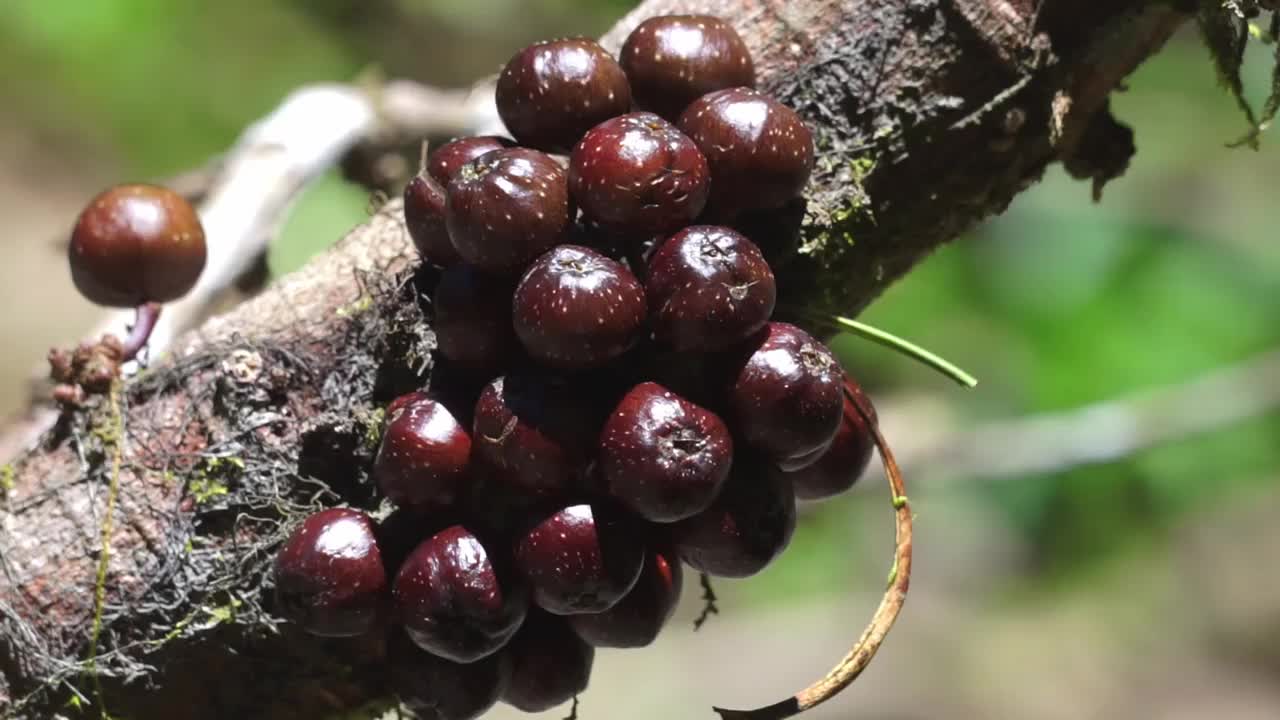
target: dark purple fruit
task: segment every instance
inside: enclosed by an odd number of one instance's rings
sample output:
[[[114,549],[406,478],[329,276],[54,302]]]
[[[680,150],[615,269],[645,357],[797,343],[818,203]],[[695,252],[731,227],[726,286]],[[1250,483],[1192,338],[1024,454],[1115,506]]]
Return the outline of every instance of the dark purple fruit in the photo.
[[[842,369],[828,348],[803,330],[786,323],[771,322],[749,341],[744,353],[732,364],[728,400],[734,426],[745,442],[763,451],[776,461],[784,461],[813,452],[830,443],[840,425],[843,410]]]
[[[630,82],[635,102],[640,107],[654,112],[674,122],[691,103],[708,92],[735,87],[753,87],[755,83],[754,66],[746,45],[732,27],[720,18],[706,15],[669,15],[651,18],[638,25],[627,38],[620,53],[620,62]]]
[[[72,232],[68,255],[73,282],[84,297],[96,304],[114,307],[135,307],[148,302],[164,303],[176,300],[191,290],[198,280],[206,262],[205,232],[195,209],[181,196],[169,189],[152,185],[132,184],[115,186],[96,196],[81,213]]]
[[[845,391],[842,421],[835,437],[827,449],[812,462],[788,473],[798,499],[817,500],[833,497],[850,489],[857,481],[867,467],[875,447],[874,438],[864,418],[855,404],[855,397],[862,394],[861,389],[853,379],[846,376],[844,383]]]
[[[436,508],[451,504],[466,487],[472,442],[465,428],[443,404],[423,393],[415,393],[407,400],[394,402],[372,470],[372,477],[382,492],[397,505],[418,508]]]
[[[570,158],[569,179],[570,192],[585,216],[608,231],[641,237],[673,231],[690,223],[702,212],[708,193],[708,170],[706,161],[694,143],[667,121],[651,113],[633,113],[608,120],[591,129],[575,147]]]
[[[560,494],[581,485],[598,434],[600,414],[591,408],[591,397],[561,379],[544,374],[524,372],[496,378],[483,389],[476,404],[473,426],[473,461],[478,471],[501,491],[528,499]]]
[[[589,683],[595,650],[575,633],[564,618],[535,610],[531,612],[523,628],[515,636],[505,652],[510,664],[509,680],[501,698],[503,702],[525,712],[542,712],[569,701],[586,689]]]
[[[643,564],[645,550],[637,523],[623,512],[602,503],[572,505],[549,515],[543,515],[515,542],[515,564],[532,588],[534,603],[548,611],[560,615],[603,612],[617,603],[635,584]]]
[[[403,195],[403,210],[406,228],[423,262],[441,267],[449,267],[461,262],[461,257],[454,248],[449,237],[445,220],[446,193],[443,187],[432,178],[421,173],[414,176],[405,187]]]
[[[671,534],[681,558],[694,569],[716,576],[742,579],[760,572],[788,546],[796,525],[795,501],[792,486],[787,476],[772,469],[765,459],[748,456],[737,459],[730,477],[716,501],[705,511],[671,526]]]
[[[670,550],[649,550],[639,579],[631,591],[613,607],[602,613],[569,616],[569,622],[580,637],[594,647],[634,648],[647,646],[653,642],[674,611],[682,591],[682,568],[679,558]]]
[[[733,455],[733,443],[727,427],[715,414],[684,399],[655,383],[647,382],[633,388],[621,401],[605,423],[598,451],[598,462],[610,493],[641,517],[656,522],[673,522],[705,510],[715,498],[729,473]]]
[[[513,302],[513,320],[516,333],[531,357],[556,368],[579,369],[600,366],[624,353],[639,340],[646,314],[644,289],[629,270],[621,264],[589,248],[562,244],[542,256],[525,273],[515,291]]]
[[[386,670],[392,690],[414,716],[423,720],[475,720],[495,705],[507,683],[510,667],[503,653],[495,653],[475,662],[462,664],[437,657],[418,648],[396,629],[388,643]]]
[[[495,567],[493,558],[479,539],[463,526],[455,525],[441,531],[420,544],[403,563],[393,585],[393,598],[399,620],[414,643],[426,651],[454,662],[469,663],[494,653],[508,642],[523,622],[528,608],[527,595],[517,581]]]
[[[381,554],[375,538],[375,527],[370,518],[360,511],[346,508],[332,508],[310,515],[292,533],[280,549],[275,561],[275,596],[280,613],[299,624],[310,634],[328,637],[352,637],[364,634],[373,627],[383,606],[387,581]]]
[[[631,104],[630,88],[625,74],[619,64],[593,40],[578,38],[539,42],[523,49],[508,62],[499,76],[496,88],[496,102],[499,115],[510,132],[521,144],[553,152],[568,152],[590,128],[608,119],[628,112]]]
[[[501,276],[489,275],[468,265],[460,264],[448,268],[442,273],[433,297],[434,325],[439,352],[468,372],[490,377],[511,359],[518,346],[511,320],[511,298],[514,282]]]
[[[749,88],[732,88],[705,95],[686,108],[678,123],[679,129],[693,140],[703,152],[711,171],[711,191],[707,206],[708,215],[722,220],[731,218],[744,210],[778,208],[801,194],[813,168],[814,150],[812,136],[804,122],[795,112],[772,97]]]
[[[445,216],[449,235],[454,248],[465,261],[487,272],[513,274],[561,241],[570,224],[572,215],[564,169],[552,158],[538,151],[521,148],[513,148],[489,153],[461,167],[448,186]]]
[[[757,246],[745,237],[726,227],[698,225],[684,229],[660,245],[649,263],[646,290],[655,338],[681,351],[711,351],[725,349],[749,337],[765,325],[772,313],[776,300],[776,285],[773,273]]]
[[[515,143],[509,139],[497,136],[477,136],[456,139],[441,146],[430,153],[427,160],[426,171],[441,186],[446,187],[463,166],[490,152],[514,147]]]

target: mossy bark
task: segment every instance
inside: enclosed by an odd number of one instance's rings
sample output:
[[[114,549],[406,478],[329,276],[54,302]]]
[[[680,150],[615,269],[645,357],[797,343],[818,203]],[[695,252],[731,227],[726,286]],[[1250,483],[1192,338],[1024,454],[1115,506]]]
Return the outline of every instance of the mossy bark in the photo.
[[[114,412],[105,401],[68,416],[32,450],[5,467],[0,542],[0,708],[7,716],[38,718],[97,714],[98,683],[109,712],[121,718],[319,718],[386,698],[376,642],[319,642],[274,621],[267,592],[271,551],[291,521],[314,507],[341,501],[368,506],[374,501],[364,479],[383,403],[396,392],[434,379],[429,311],[418,300],[430,274],[417,270],[394,202],[305,268],[234,311],[207,323],[124,387],[121,394],[123,437],[108,437]],[[781,273],[786,306],[856,313],[933,250],[1004,207],[1055,161],[1099,186],[1124,170],[1133,151],[1132,135],[1107,113],[1108,94],[1190,16],[1169,3],[1000,0],[650,0],[605,37],[614,49],[641,18],[664,12],[709,12],[734,20],[755,55],[762,86],[801,112],[815,130],[820,158],[806,206],[800,250]],[[91,679],[85,659],[95,621],[95,574],[103,550],[109,551],[102,630]],[[108,543],[100,537],[109,476],[118,459],[120,492]]]

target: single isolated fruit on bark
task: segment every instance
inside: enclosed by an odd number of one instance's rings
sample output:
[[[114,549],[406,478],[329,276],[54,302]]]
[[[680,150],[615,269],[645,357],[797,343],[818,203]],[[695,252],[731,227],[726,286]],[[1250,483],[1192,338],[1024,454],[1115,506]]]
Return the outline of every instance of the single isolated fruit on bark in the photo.
[[[129,308],[151,302],[162,303],[177,300],[192,289],[204,268],[207,254],[204,229],[196,211],[183,197],[166,188],[142,184],[117,185],[96,196],[81,213],[73,229],[68,250],[68,256],[73,282],[86,299],[103,306]]]
[[[496,104],[501,119],[511,133],[521,144],[551,152],[568,152],[590,128],[608,119],[628,112],[631,104],[631,93],[625,73],[612,56],[593,40],[576,38],[535,43],[518,52],[505,66],[499,77],[496,88]]]
[[[327,637],[352,637],[362,635],[374,626],[384,605],[386,575],[372,520],[362,512],[346,508],[331,508],[310,515],[291,534],[278,552],[274,565],[275,595],[279,612],[312,634]]]

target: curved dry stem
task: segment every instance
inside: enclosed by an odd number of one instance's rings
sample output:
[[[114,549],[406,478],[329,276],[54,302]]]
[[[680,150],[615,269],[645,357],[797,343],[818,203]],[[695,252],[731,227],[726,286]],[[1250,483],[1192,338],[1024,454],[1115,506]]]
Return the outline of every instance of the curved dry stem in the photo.
[[[751,710],[735,710],[713,708],[723,720],[778,720],[796,715],[822,703],[843,691],[865,670],[889,633],[902,609],[909,588],[912,558],[913,520],[903,477],[893,454],[876,424],[874,413],[857,398],[850,396],[873,436],[887,474],[895,516],[895,554],[886,591],[872,619],[853,648],[822,678],[793,696],[774,704]]]

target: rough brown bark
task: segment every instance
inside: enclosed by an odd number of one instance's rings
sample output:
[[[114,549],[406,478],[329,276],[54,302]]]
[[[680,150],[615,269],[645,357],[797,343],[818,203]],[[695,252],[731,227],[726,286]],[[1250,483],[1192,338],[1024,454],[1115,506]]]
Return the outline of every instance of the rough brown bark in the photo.
[[[119,417],[106,399],[50,430],[40,446],[4,468],[11,485],[0,508],[0,708],[19,718],[77,714],[67,700],[94,701],[96,674],[109,709],[119,717],[262,718],[314,717],[376,701],[386,693],[376,661],[379,645],[308,639],[273,621],[264,587],[271,549],[288,523],[319,503],[371,501],[362,477],[378,422],[377,409],[391,394],[429,378],[433,336],[415,295],[431,278],[410,275],[410,251],[393,203],[312,264],[226,316],[212,320],[119,393]],[[856,312],[934,249],[1005,206],[1053,161],[1099,184],[1123,171],[1133,151],[1131,135],[1107,113],[1107,96],[1134,67],[1156,50],[1188,16],[1166,3],[1123,0],[1090,3],[1019,0],[650,0],[606,36],[613,48],[642,17],[664,12],[709,12],[733,19],[756,56],[763,86],[805,115],[816,131],[820,159],[806,208],[802,250],[785,268],[786,303]],[[120,468],[98,657],[87,667],[103,515],[116,458]]]

